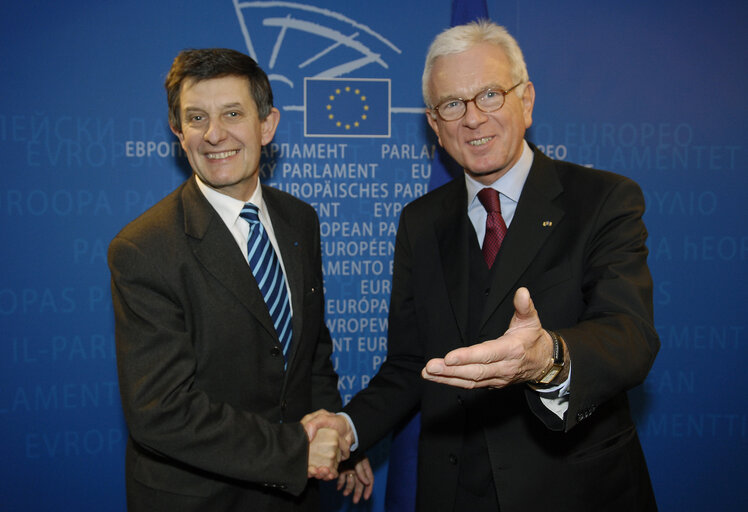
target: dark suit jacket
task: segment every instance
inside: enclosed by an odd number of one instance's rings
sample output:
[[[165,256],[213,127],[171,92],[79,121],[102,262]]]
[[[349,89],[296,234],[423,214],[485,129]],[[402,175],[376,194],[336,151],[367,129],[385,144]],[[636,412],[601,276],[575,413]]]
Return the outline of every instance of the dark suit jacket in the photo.
[[[130,510],[317,510],[317,491],[307,485],[307,438],[299,421],[303,415],[319,408],[335,410],[340,406],[336,376],[330,360],[332,345],[324,320],[319,224],[313,208],[289,195],[265,186],[263,193],[284,262],[293,305],[293,338],[286,372],[275,329],[251,271],[229,230],[199,190],[193,177],[122,230],[111,243],[109,254],[116,325],[117,358],[123,407],[129,434],[126,468]]]
[[[361,448],[365,449],[420,404],[422,428],[419,445],[418,503],[420,511],[452,510],[460,464],[471,464],[459,459],[466,425],[466,408],[480,415],[501,512],[547,510],[645,510],[655,506],[647,471],[627,402],[626,391],[644,381],[660,344],[653,325],[651,277],[648,271],[643,197],[637,184],[621,176],[549,159],[535,149],[534,162],[494,268],[481,325],[469,328],[478,338],[468,340],[468,253],[478,242],[467,214],[465,179],[457,179],[409,204],[402,212],[396,243],[387,359],[372,382],[345,408],[357,429]],[[513,294],[520,286],[528,287],[544,327],[559,331],[567,341],[572,363],[569,408],[563,421],[542,405],[538,393],[523,384],[499,390],[469,391],[423,381],[419,373],[428,359],[441,357],[454,348],[497,337],[506,330],[513,312]]]

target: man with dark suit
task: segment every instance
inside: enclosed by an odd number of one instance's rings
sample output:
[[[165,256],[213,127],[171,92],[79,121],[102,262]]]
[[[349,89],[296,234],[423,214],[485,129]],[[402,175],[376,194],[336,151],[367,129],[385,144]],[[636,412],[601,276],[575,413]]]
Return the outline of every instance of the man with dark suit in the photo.
[[[324,323],[319,222],[312,207],[282,192],[259,184],[258,173],[261,148],[272,140],[279,118],[267,77],[252,59],[231,49],[187,50],[177,56],[166,80],[170,125],[183,147],[195,175],[121,231],[111,243],[109,253],[116,328],[117,357],[123,408],[130,435],[126,451],[127,508],[134,511],[289,511],[318,509],[317,486],[307,483],[310,476],[329,479],[337,477],[337,464],[348,449],[340,446],[337,432],[327,429],[310,443],[300,420],[305,413],[318,408],[338,409],[337,377],[330,361],[332,342]],[[368,460],[359,463],[357,485],[368,496],[372,480]]]
[[[531,125],[535,93],[518,44],[503,28],[485,21],[451,28],[434,39],[428,54],[422,81],[428,119],[442,147],[462,166],[465,175],[411,203],[402,212],[396,241],[387,359],[367,389],[360,392],[342,411],[349,417],[317,411],[304,423],[311,436],[319,426],[334,427],[358,449],[369,447],[417,408],[421,411],[417,501],[419,511],[640,511],[657,509],[647,470],[625,392],[645,380],[660,344],[654,328],[641,189],[633,182],[621,176],[547,158],[523,139]]]

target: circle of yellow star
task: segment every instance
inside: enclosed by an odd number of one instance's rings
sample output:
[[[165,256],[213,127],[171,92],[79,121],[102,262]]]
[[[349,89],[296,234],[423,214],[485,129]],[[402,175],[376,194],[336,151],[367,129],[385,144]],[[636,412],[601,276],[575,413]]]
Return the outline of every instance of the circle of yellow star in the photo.
[[[367,97],[361,94],[361,90],[358,88],[353,88],[350,86],[346,86],[342,88],[336,88],[333,94],[329,95],[329,100],[332,102],[336,100],[338,96],[344,93],[353,93],[356,97],[357,95],[362,103],[363,101],[362,110],[365,112],[369,111],[369,105],[366,103]],[[362,125],[358,120],[354,121],[352,125],[349,123],[344,124],[338,120],[334,125],[339,128],[343,127],[347,130],[354,128],[358,128]],[[333,120],[335,119],[332,103],[326,104],[326,109],[330,112],[328,115],[328,119]],[[364,122],[368,118],[366,113],[360,115],[360,119]]]

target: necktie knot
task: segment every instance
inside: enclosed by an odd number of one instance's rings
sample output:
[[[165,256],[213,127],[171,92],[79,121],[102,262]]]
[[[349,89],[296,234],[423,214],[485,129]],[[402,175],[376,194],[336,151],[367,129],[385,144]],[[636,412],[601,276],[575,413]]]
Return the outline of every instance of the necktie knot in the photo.
[[[251,203],[246,203],[241,211],[240,216],[250,223],[255,224],[259,222],[259,210],[257,206]]]
[[[478,192],[478,198],[487,212],[496,212],[501,213],[501,208],[499,196],[499,192],[492,188],[484,188]]]

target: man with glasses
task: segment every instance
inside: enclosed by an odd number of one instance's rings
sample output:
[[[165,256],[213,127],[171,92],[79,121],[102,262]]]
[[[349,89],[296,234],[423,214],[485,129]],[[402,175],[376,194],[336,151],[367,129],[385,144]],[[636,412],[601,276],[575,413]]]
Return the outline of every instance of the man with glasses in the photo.
[[[389,324],[388,356],[375,379],[343,409],[347,417],[317,412],[307,427],[334,426],[359,449],[366,449],[418,407],[421,412],[418,470],[418,510],[491,511],[547,511],[570,510],[640,511],[657,509],[646,466],[625,393],[645,379],[659,347],[652,314],[652,284],[646,261],[644,202],[639,186],[623,176],[550,159],[524,140],[531,123],[535,92],[517,42],[501,27],[485,21],[451,28],[439,35],[431,45],[422,77],[428,120],[440,143],[464,170],[464,175],[409,204],[402,212],[397,236]]]

